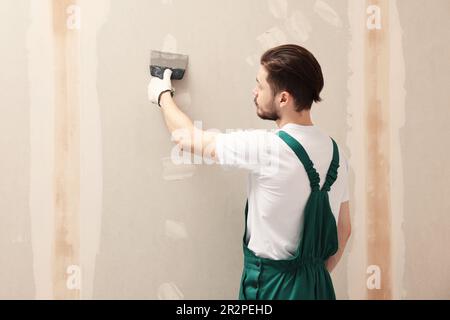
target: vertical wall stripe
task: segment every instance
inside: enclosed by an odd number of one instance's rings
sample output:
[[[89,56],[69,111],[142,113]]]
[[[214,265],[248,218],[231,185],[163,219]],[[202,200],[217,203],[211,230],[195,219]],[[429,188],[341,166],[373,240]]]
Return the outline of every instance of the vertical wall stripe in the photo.
[[[348,264],[348,293],[350,299],[398,299],[405,295],[402,289],[405,255],[405,245],[402,227],[403,219],[403,185],[400,131],[405,121],[405,66],[402,45],[402,31],[397,10],[397,1],[377,0],[370,1],[348,0],[348,15],[351,39],[349,55],[349,68],[351,72],[348,83],[349,93],[348,106],[350,132],[348,133],[347,144],[350,150],[351,181],[354,186],[354,193],[351,198],[352,236]],[[374,13],[372,6],[379,8],[381,23],[380,28],[368,28]]]
[[[68,287],[68,267],[73,266],[79,266],[79,213],[80,165],[79,100],[79,37],[78,32],[67,28],[67,8],[77,2],[72,0],[52,0],[53,17],[55,84],[55,148],[54,159],[55,227],[53,283],[54,299],[77,299],[81,296],[79,290]]]
[[[392,276],[391,255],[391,204],[390,165],[391,153],[390,134],[389,73],[390,60],[389,51],[389,0],[366,0],[367,7],[374,5],[379,7],[381,11],[381,29],[365,29],[365,68],[365,101],[364,108],[365,112],[366,136],[367,182],[366,186],[367,218],[366,226],[367,230],[367,260],[368,266],[376,266],[381,272],[381,287],[376,289],[369,288],[367,293],[368,299],[392,299],[392,287],[391,280]]]
[[[80,96],[81,100],[80,107],[80,258],[81,284],[81,299],[94,299],[94,283],[96,259],[99,252],[101,231],[103,199],[103,151],[101,115],[97,89],[98,51],[97,53],[98,33],[108,17],[110,5],[110,0],[79,0],[81,19],[80,38],[81,50],[80,79],[82,79]]]
[[[393,267],[392,272],[392,299],[401,299],[406,298],[406,293],[403,288],[403,279],[405,264],[405,240],[403,227],[404,217],[404,187],[402,149],[400,138],[401,129],[405,126],[405,101],[406,97],[405,82],[405,64],[402,35],[403,33],[397,8],[397,0],[389,1],[389,39],[390,61],[389,68],[390,72],[389,77],[389,96],[390,114],[391,152],[390,156],[391,172],[390,180],[391,188],[391,229],[392,233],[391,250],[392,263]]]
[[[350,195],[350,208],[352,228],[352,233],[348,247],[349,252],[348,261],[348,295],[350,299],[365,299],[367,294],[367,288],[366,284],[367,278],[367,254],[365,240],[367,238],[366,221],[367,202],[365,201],[366,171],[365,135],[366,129],[364,118],[364,112],[362,107],[365,103],[364,86],[365,79],[364,64],[364,44],[366,20],[367,20],[365,1],[357,0],[348,0],[348,17],[350,28],[350,48],[348,57],[350,74],[348,81],[348,89],[349,93],[348,102],[348,118],[350,130],[347,136],[347,145],[350,150],[349,160],[350,166],[350,182],[353,186],[354,193]]]

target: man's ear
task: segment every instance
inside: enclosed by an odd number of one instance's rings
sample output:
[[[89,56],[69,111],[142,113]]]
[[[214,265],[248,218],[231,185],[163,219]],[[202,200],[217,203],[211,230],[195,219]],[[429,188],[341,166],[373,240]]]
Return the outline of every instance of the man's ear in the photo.
[[[289,100],[290,96],[288,92],[284,91],[283,90],[280,94],[279,100],[281,105],[282,104],[285,105]]]

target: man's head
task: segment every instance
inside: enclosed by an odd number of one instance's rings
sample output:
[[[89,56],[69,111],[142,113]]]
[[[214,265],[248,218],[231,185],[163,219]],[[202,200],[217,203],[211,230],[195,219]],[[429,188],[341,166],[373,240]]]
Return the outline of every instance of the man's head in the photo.
[[[301,46],[289,44],[276,47],[265,52],[261,58],[261,65],[257,77],[257,83],[254,93],[254,99],[258,116],[266,120],[277,120],[281,118],[281,113],[290,109],[289,111],[301,112],[304,110],[310,110],[313,102],[321,102],[320,93],[324,86],[324,82],[321,67],[313,55],[307,50]]]

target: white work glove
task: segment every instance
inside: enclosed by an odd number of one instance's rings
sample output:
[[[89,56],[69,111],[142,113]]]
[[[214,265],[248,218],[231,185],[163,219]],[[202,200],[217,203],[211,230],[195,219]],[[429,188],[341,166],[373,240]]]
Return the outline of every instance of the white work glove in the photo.
[[[157,77],[152,77],[148,86],[148,97],[151,102],[161,107],[160,103],[161,95],[166,92],[171,92],[172,97],[175,91],[172,87],[171,80],[172,70],[166,69],[164,72],[163,80]]]

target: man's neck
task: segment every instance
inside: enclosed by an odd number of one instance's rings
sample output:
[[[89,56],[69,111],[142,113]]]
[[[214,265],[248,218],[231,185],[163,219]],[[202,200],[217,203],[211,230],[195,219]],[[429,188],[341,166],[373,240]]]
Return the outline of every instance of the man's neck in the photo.
[[[308,113],[308,115],[300,118],[289,118],[276,120],[276,125],[277,123],[278,128],[282,128],[285,125],[289,123],[296,124],[304,126],[311,126],[315,125],[313,124],[309,115]]]

